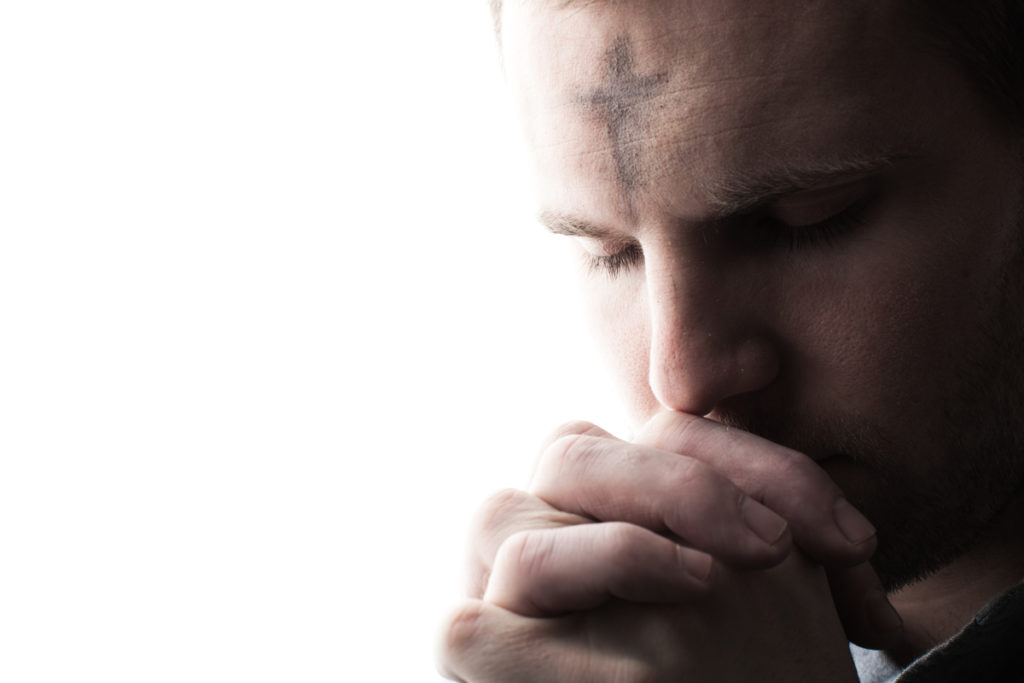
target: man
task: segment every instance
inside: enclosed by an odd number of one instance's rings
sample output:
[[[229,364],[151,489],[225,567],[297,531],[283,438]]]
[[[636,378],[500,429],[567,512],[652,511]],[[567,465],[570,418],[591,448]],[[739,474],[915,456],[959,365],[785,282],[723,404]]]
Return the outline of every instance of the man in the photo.
[[[1024,680],[1024,663],[1009,642],[1024,642],[1024,598],[1014,586],[1024,577],[1024,400],[1024,125],[1020,3],[895,0],[508,0],[497,9],[505,68],[535,157],[543,223],[579,245],[595,329],[639,427],[629,443],[584,422],[564,426],[543,451],[528,492],[504,492],[487,504],[474,539],[472,597],[454,612],[446,629],[442,669],[463,681],[858,681]]]

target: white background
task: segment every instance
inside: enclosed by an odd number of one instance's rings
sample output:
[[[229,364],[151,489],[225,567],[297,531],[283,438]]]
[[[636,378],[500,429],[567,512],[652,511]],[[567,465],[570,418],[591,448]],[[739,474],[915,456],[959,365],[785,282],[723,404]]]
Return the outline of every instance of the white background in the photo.
[[[523,485],[539,441],[556,422],[581,416],[615,426],[616,407],[579,320],[574,263],[556,239],[534,225],[524,154],[505,94],[485,0],[350,2],[301,0],[11,1],[0,4],[0,681],[433,681],[433,629],[457,591],[464,533],[473,509],[492,488]]]

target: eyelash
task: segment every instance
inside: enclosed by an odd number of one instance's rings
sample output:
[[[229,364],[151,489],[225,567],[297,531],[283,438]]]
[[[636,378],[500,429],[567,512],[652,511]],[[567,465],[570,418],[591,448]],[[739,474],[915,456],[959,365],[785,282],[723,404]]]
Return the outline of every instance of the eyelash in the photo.
[[[585,256],[588,269],[591,273],[603,273],[612,278],[616,277],[624,270],[640,265],[643,260],[643,250],[637,243],[631,243],[620,251],[607,255],[597,255],[589,254]]]
[[[756,228],[757,238],[757,247],[765,247],[773,249],[784,248],[790,252],[798,249],[828,246],[850,229],[863,224],[863,219],[859,212],[859,202],[828,218],[813,224],[798,226],[791,226],[768,216],[759,221]],[[619,275],[624,271],[639,265],[643,262],[643,250],[638,244],[632,243],[616,253],[605,255],[586,255],[587,269],[592,273],[602,273],[613,278]]]
[[[771,248],[785,248],[791,252],[797,249],[829,246],[839,237],[851,229],[863,224],[860,202],[857,202],[832,216],[816,223],[802,226],[791,226],[770,217],[763,219],[758,228]]]

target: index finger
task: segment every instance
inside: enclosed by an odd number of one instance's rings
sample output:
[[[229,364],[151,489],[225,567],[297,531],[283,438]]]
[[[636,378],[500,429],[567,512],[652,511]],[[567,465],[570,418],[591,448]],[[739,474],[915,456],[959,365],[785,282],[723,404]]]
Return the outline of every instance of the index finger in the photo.
[[[699,549],[730,564],[751,568],[762,568],[775,565],[787,555],[791,542],[786,520],[744,493],[718,471],[698,460],[604,436],[585,434],[566,434],[548,446],[542,454],[529,487],[530,493],[556,509],[604,522],[625,522],[660,533],[666,533],[688,546]]]
[[[795,541],[811,558],[827,564],[850,566],[863,562],[873,553],[877,542],[875,528],[847,499],[825,471],[806,455],[750,433],[704,418],[677,412],[665,412],[656,416],[642,428],[634,442],[696,459],[712,467],[734,483],[738,488],[777,513],[789,522]]]

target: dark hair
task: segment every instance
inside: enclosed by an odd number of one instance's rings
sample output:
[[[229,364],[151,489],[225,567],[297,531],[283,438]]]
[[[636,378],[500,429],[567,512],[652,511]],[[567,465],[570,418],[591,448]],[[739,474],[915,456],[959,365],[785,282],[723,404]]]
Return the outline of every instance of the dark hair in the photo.
[[[931,48],[960,67],[974,88],[1006,121],[1019,130],[1024,130],[1024,0],[908,0],[910,26],[918,27],[926,48]]]
[[[938,55],[948,59],[961,68],[980,96],[986,99],[998,114],[1014,127],[1024,132],[1024,0],[895,0],[905,4],[910,25],[918,28],[926,48],[934,49]],[[502,0],[489,0],[496,31],[500,38]]]

